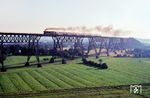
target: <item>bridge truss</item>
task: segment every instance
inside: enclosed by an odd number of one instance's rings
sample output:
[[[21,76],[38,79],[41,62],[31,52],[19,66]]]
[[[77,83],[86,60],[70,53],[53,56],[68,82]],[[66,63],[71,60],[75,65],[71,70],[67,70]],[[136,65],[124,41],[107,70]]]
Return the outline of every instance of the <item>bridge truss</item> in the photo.
[[[62,63],[64,63],[64,59],[65,60],[63,48],[65,43],[73,43],[73,49],[80,49],[81,51],[82,56],[80,57],[85,58],[87,55],[88,57],[89,52],[93,49],[95,50],[95,55],[97,59],[100,55],[102,47],[103,48],[107,49],[107,56],[109,56],[109,51],[117,50],[121,50],[125,49],[125,44],[127,44],[127,42],[128,38],[109,37],[105,37],[92,35],[84,35],[73,33],[60,32],[50,31],[44,31],[44,34],[40,34],[22,33],[12,33],[0,32],[0,54],[1,72],[6,71],[6,69],[4,65],[4,47],[5,43],[27,43],[28,45],[28,51],[27,60],[25,64],[25,66],[30,66],[29,61],[31,57],[31,56],[35,56],[37,60],[37,67],[42,67],[42,66],[39,59],[39,42],[41,37],[51,37],[53,40],[53,49],[57,51],[54,52],[59,52],[62,58]],[[84,44],[83,42],[85,38],[88,39],[88,49],[85,49]],[[71,55],[74,57],[75,54]],[[53,54],[52,57],[54,56]]]

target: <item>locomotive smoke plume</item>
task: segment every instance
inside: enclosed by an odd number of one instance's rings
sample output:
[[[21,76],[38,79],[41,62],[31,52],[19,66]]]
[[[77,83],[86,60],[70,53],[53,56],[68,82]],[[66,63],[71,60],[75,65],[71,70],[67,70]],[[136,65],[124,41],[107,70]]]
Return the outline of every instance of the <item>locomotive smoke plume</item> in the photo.
[[[101,33],[101,35],[111,36],[115,36],[113,37],[118,36],[124,36],[129,34],[129,31],[127,31],[120,29],[114,29],[112,25],[109,25],[104,27],[100,26],[96,26],[95,29],[98,33]]]
[[[53,28],[48,28],[44,30],[48,31],[52,31],[65,32],[73,32],[79,34],[89,34],[93,35],[91,34],[95,35],[108,36],[115,36],[113,37],[118,36],[124,36],[129,34],[129,31],[125,31],[120,29],[114,29],[112,25],[107,25],[109,26],[96,26],[92,28],[89,28],[85,26],[81,26],[71,27],[63,27],[59,28],[61,27]]]

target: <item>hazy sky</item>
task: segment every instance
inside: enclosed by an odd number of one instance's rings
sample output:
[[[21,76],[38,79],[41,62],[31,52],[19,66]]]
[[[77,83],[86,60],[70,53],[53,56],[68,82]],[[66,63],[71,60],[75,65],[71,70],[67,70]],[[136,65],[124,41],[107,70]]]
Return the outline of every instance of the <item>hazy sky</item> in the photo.
[[[121,29],[131,31],[130,37],[131,36],[141,38],[149,38],[150,40],[150,27],[149,29],[150,23],[150,0],[0,0],[0,32],[4,31],[5,32],[37,32],[42,33],[45,28],[52,27],[58,27],[79,26],[84,26],[93,27],[99,25],[105,26],[110,25],[114,25],[112,26],[116,29]]]

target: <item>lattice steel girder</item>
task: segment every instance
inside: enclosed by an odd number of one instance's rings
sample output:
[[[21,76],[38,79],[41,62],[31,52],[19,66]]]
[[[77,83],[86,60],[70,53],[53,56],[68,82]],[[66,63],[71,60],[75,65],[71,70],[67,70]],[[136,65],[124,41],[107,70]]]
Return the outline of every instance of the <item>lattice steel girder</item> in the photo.
[[[86,53],[86,55],[88,55],[91,49],[92,50],[94,47],[96,57],[97,55],[97,46],[96,41],[94,37],[90,37],[88,38],[89,44],[88,45],[88,49]]]
[[[28,45],[28,53],[27,62],[29,65],[29,61],[32,55],[35,55],[37,60],[38,64],[40,64],[39,55],[39,48],[38,41],[36,42],[29,42]]]
[[[120,40],[120,38],[115,38],[101,37],[89,37],[89,43],[88,50],[86,54],[88,54],[92,48],[94,48],[96,56],[97,57],[100,55],[102,47],[103,49],[104,47],[107,51],[107,55],[109,52],[109,50],[116,50],[114,49],[118,50],[120,46],[118,45],[122,44]],[[97,49],[98,47],[99,51]]]
[[[4,33],[0,33],[0,42],[4,41],[2,42],[5,43],[27,43],[30,39],[30,42],[36,41],[35,42],[39,41],[39,40],[41,36],[37,34],[16,34]]]
[[[37,34],[26,34],[12,33],[1,33],[0,31],[0,42],[1,44],[0,45],[1,49],[0,47],[1,52],[0,56],[1,58],[0,62],[2,66],[1,70],[2,72],[5,68],[5,72],[6,71],[3,60],[4,54],[4,50],[3,49],[4,43],[37,43],[37,45],[39,44],[38,43],[41,37],[41,35]],[[39,55],[40,54],[36,53],[35,54],[37,58],[38,63],[38,67],[40,65],[41,66],[39,63]],[[27,61],[29,61],[30,57],[29,56]],[[36,46],[37,49],[38,47],[39,46]],[[30,48],[29,46],[28,48]],[[39,50],[35,50],[37,51]],[[29,52],[31,52],[30,50]]]
[[[112,42],[112,38],[104,37],[89,37],[88,40],[89,38],[89,43],[88,50],[86,54],[88,55],[90,51],[90,50],[94,48],[96,57],[97,59],[100,55],[102,47],[103,48],[105,48],[109,50],[110,47],[111,49],[110,45],[111,47],[113,40]]]
[[[82,37],[74,36],[52,36],[52,38],[54,42],[54,46],[55,52],[56,50],[58,54],[59,52],[62,58],[63,59],[64,59],[63,50],[64,44],[67,43],[74,43],[74,49],[80,48],[83,55],[83,47],[82,43],[83,39]],[[74,56],[73,54],[72,56]]]
[[[74,43],[78,41],[76,40],[83,38],[79,36],[52,36],[52,39],[56,41],[55,42],[61,43],[59,42],[66,43],[70,42]]]
[[[77,42],[78,44],[79,42],[78,47],[79,45],[81,41],[82,39],[83,41],[82,37],[74,36],[69,37],[67,36],[52,36],[52,38],[54,42],[54,48],[59,48],[61,52],[63,49],[63,44],[66,43],[71,43],[69,42],[76,44],[75,47],[77,44]]]

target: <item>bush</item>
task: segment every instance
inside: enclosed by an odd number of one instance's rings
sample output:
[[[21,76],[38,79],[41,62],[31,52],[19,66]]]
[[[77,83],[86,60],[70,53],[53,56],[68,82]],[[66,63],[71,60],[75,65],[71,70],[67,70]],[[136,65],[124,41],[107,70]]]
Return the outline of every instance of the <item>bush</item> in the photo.
[[[100,60],[100,64],[98,64],[93,61],[88,61],[84,58],[82,59],[83,63],[84,64],[88,66],[91,66],[96,67],[102,69],[107,69],[108,67],[106,63],[102,63],[102,60]]]
[[[62,59],[62,64],[67,64],[67,63],[66,59]]]
[[[3,66],[2,65],[1,72],[6,72],[8,70]]]
[[[49,60],[49,58],[43,58],[44,62],[45,61]]]
[[[30,66],[29,62],[27,62],[26,61],[25,66]]]
[[[99,59],[100,64],[102,64],[103,60],[102,62],[102,59]]]
[[[106,63],[102,63],[104,64],[101,64],[100,68],[101,66],[101,69],[107,69],[108,67]]]
[[[54,57],[52,57],[49,62],[50,63],[54,63]]]
[[[86,64],[87,62],[88,61],[84,58],[82,58],[83,63]]]

